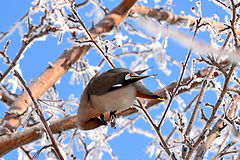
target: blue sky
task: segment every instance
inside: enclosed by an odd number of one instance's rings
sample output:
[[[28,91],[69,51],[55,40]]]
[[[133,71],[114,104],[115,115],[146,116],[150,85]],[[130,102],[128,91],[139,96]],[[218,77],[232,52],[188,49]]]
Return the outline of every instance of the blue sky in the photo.
[[[28,83],[28,84],[42,72],[47,67],[49,62],[53,62],[56,58],[62,54],[65,49],[72,45],[67,40],[68,34],[64,36],[64,41],[59,46],[57,43],[57,38],[50,36],[47,37],[46,41],[37,41],[24,53],[24,57],[20,62],[20,67],[22,70],[23,76]],[[109,142],[115,154],[121,159],[134,159],[138,160],[149,159],[149,156],[145,152],[146,146],[152,141],[150,139],[138,134],[133,133],[126,131],[120,136],[114,139]],[[5,32],[26,13],[31,5],[31,1],[29,0],[24,1],[12,0],[5,1],[2,1],[0,7],[0,19],[2,20],[0,24],[0,32]],[[57,85],[57,89],[59,93],[59,97],[62,99],[67,99],[72,93],[78,98],[82,91],[82,84],[76,85],[70,85],[69,83],[71,75],[71,72],[67,72],[61,79],[61,84]],[[180,71],[179,67],[169,64],[168,67],[172,72],[170,76],[168,76],[158,69],[154,60],[150,59],[148,63],[152,68],[149,73],[156,73],[163,83],[167,85],[174,81],[178,78]],[[19,34],[19,30],[17,29],[7,38],[0,42],[1,50],[8,39],[10,39],[11,43],[7,53],[10,58],[14,58],[21,46],[21,40]],[[168,43],[167,54],[180,62],[184,60],[187,53],[187,49],[182,47],[171,38]],[[195,1],[181,0],[175,0],[173,10],[175,14],[180,14],[183,9],[186,14],[192,14],[191,7],[195,5]],[[211,16],[214,14],[221,16],[227,14],[222,11],[220,7],[216,7],[212,2],[207,1],[203,1],[203,17]],[[92,49],[86,56],[90,61],[91,64],[98,64],[101,57],[95,49]],[[156,80],[152,78],[144,80],[146,87],[153,91],[159,87]],[[145,128],[152,133],[154,133],[148,123],[141,118],[136,122],[136,126],[143,128]],[[15,150],[2,157],[6,159],[17,159],[17,150]],[[195,93],[194,91],[193,94],[185,94],[181,96],[185,101],[187,105]],[[3,117],[8,108],[4,104],[0,103],[0,117]],[[91,25],[91,21],[85,15],[81,15],[81,11],[80,15],[89,29]],[[206,41],[210,39],[208,33],[202,33],[197,37]],[[121,1],[112,2],[106,1],[106,5],[111,9]],[[162,129],[164,133],[169,133],[168,126],[171,123],[167,122]],[[6,69],[6,65],[4,64],[2,59],[0,59],[2,73]],[[153,109],[149,111],[153,117],[157,117],[155,110]],[[111,69],[106,63],[102,70]],[[125,58],[125,60],[129,62],[127,67],[130,67],[131,59]],[[104,154],[104,159],[110,159],[109,154]],[[87,10],[92,8],[89,6],[83,9],[83,14]],[[173,108],[177,108],[179,104],[178,105],[175,101],[172,106]],[[193,34],[187,29],[183,30],[190,35]],[[207,102],[210,98],[211,100],[210,92],[206,99]],[[109,134],[115,131],[110,129]],[[45,159],[42,156],[38,159]],[[223,17],[219,20],[223,22]],[[137,116],[135,114],[129,117]],[[22,28],[26,31],[26,28]]]

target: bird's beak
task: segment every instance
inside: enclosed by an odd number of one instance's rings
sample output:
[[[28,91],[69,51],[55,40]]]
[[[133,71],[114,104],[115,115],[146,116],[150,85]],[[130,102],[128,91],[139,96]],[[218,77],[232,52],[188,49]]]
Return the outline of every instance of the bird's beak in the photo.
[[[149,77],[155,77],[157,75],[155,74],[151,75],[143,76],[136,75],[138,76],[133,75],[132,74],[131,79],[143,79]]]
[[[167,99],[161,98],[157,98],[157,100],[164,101]]]

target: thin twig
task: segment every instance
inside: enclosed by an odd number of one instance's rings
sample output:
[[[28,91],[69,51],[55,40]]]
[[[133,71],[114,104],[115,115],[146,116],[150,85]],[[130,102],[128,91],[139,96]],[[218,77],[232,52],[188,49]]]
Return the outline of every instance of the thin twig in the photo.
[[[164,112],[161,120],[158,125],[158,128],[160,128],[163,122],[170,107],[176,94],[177,94],[179,88],[180,88],[183,77],[184,74],[187,67],[187,64],[189,60],[192,53],[192,49],[190,49],[187,56],[184,64],[183,65],[181,73],[179,79],[178,79],[176,87],[171,96],[168,104]],[[196,36],[197,32],[199,28],[199,25],[201,21],[201,17],[199,20],[197,20],[196,28],[194,32],[193,38],[192,38],[193,40]]]
[[[43,147],[39,150],[38,150],[31,160],[37,160],[40,154],[43,150],[48,148],[51,147],[52,147],[52,145],[48,145]]]
[[[30,97],[33,102],[33,103],[36,108],[36,112],[39,116],[45,128],[47,133],[49,136],[52,143],[53,147],[55,150],[57,155],[60,160],[64,160],[64,159],[61,153],[55,140],[53,136],[53,134],[44,117],[36,100],[34,99],[31,91],[22,77],[15,68],[14,70],[14,74],[20,81],[26,90]]]
[[[228,149],[234,145],[235,145],[235,142],[230,142],[229,144],[224,147],[222,151],[212,158],[211,160],[216,160],[220,158],[225,155],[226,155]]]
[[[153,121],[153,120],[148,112],[139,99],[137,99],[137,101],[139,104],[141,109],[144,113],[149,122],[153,128],[156,132],[160,140],[161,145],[162,143],[163,148],[171,159],[176,160],[177,160],[173,152],[172,154],[171,152],[168,147],[168,146],[165,141],[165,140],[160,132],[160,131],[156,125]]]
[[[23,42],[23,43],[19,51],[15,57],[13,61],[12,61],[7,69],[0,78],[0,84],[4,79],[16,65],[22,56],[23,54],[32,42],[36,39],[48,34],[52,29],[53,28],[49,28],[45,30],[44,31],[37,35],[35,35],[28,40]]]
[[[29,159],[32,159],[33,157],[30,152],[30,150],[29,152],[25,146],[22,146],[20,147],[25,154],[26,154]]]
[[[204,97],[206,91],[209,83],[209,79],[211,78],[215,71],[216,67],[214,65],[210,70],[208,74],[203,82],[202,87],[199,94],[197,102],[195,106],[192,114],[188,124],[187,128],[185,132],[185,136],[189,136],[190,133],[193,127],[193,125],[197,115],[199,109],[202,101]]]
[[[0,37],[0,42],[4,40],[4,39],[10,35],[17,29],[19,28],[17,26],[24,22],[28,16],[29,15],[29,11],[23,15],[15,24],[10,27],[7,32],[1,34]]]
[[[240,45],[239,47],[239,40],[238,36],[236,32],[236,25],[239,18],[237,20],[236,18],[237,14],[236,11],[236,7],[234,1],[235,0],[231,0],[232,8],[232,20],[230,21],[231,23],[231,29],[234,37],[235,45],[236,49],[239,49]]]
[[[204,97],[206,91],[209,83],[209,80],[213,75],[216,69],[216,66],[212,66],[208,74],[203,82],[199,95],[197,102],[195,106],[192,114],[190,119],[186,130],[184,135],[186,136],[184,137],[188,137],[189,136],[191,131],[199,109],[202,101]],[[230,39],[231,35],[232,34],[228,34],[228,35],[225,42],[224,43],[222,49],[224,49],[228,43]],[[185,150],[183,145],[182,153],[183,152],[186,152],[186,148]],[[185,156],[186,153],[184,153]]]
[[[3,57],[5,59],[5,63],[9,65],[10,65],[11,61],[9,57],[8,57],[6,53],[8,48],[10,44],[10,40],[8,40],[5,45],[3,51],[0,51],[0,53]]]
[[[85,152],[84,158],[82,159],[86,160],[88,155],[93,149],[93,148],[88,149],[87,145],[82,138],[83,137],[78,136],[78,138],[82,144],[83,146],[83,148]]]
[[[198,94],[196,95],[195,95],[191,102],[190,102],[184,110],[183,113],[184,113],[188,112],[186,111],[190,109],[190,108],[197,99],[197,97],[200,95]],[[173,127],[175,128],[171,131],[166,140],[167,143],[171,137],[174,133],[176,131],[177,127]]]
[[[204,135],[205,135],[207,130],[211,127],[212,123],[216,117],[215,117],[218,110],[222,102],[224,97],[227,92],[228,84],[233,73],[234,69],[236,65],[234,64],[232,64],[232,65],[229,72],[227,77],[225,79],[223,89],[216,103],[211,115],[204,128],[202,132],[192,147],[189,151],[186,157],[186,160],[190,160],[191,157],[196,149],[202,141],[204,139]]]
[[[105,56],[105,58],[112,68],[116,68],[114,64],[113,63],[106,54],[103,50],[97,43],[96,41],[91,34],[84,23],[81,19],[80,16],[79,16],[77,11],[75,10],[75,6],[74,2],[70,1],[71,5],[71,10],[75,17],[76,16],[78,20],[78,21],[82,26],[87,34],[91,40],[91,42],[95,45],[102,55],[104,58]]]

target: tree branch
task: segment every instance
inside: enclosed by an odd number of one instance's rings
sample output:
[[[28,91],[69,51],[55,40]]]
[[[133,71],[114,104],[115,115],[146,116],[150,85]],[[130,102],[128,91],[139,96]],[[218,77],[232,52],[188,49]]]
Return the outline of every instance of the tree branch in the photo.
[[[141,5],[135,4],[131,9],[130,15],[132,13],[133,13],[151,17],[154,18],[159,21],[165,21],[171,24],[176,24],[174,25],[180,24],[184,27],[190,27],[195,25],[197,17],[187,16],[180,16],[168,11],[161,10]],[[211,20],[211,18],[202,18],[202,23],[209,24],[214,28],[216,28],[221,31],[222,31],[228,28],[228,26],[227,26],[223,23]],[[236,35],[240,35],[240,29],[234,28],[235,30]]]
[[[39,116],[41,120],[45,130],[49,137],[52,143],[52,145],[56,152],[57,157],[61,160],[65,160],[64,159],[55,140],[53,136],[52,132],[48,125],[46,120],[45,119],[41,110],[40,109],[39,105],[35,99],[34,99],[31,91],[20,74],[14,69],[14,74],[20,81],[24,87],[24,88],[29,95],[36,109],[36,112],[38,116]]]
[[[4,147],[0,147],[0,157],[12,150],[23,145],[31,142],[41,138],[41,136],[44,132],[44,130],[41,124],[32,127],[25,131],[17,133],[16,132],[9,135],[0,136],[0,146],[6,146]],[[70,129],[76,128],[76,115],[74,115],[62,119],[49,121],[50,125],[49,126],[53,134],[59,133]],[[195,81],[191,83],[191,77],[186,77],[188,78],[183,79],[182,84],[185,84],[189,86],[189,88],[184,87],[180,89],[179,89],[177,94],[180,94],[188,91],[202,83],[202,81]],[[168,90],[168,91],[172,93],[177,84],[178,83],[174,82],[169,85],[165,87],[167,88],[165,89],[160,89],[154,92],[156,94],[162,97],[167,98],[166,89]],[[137,112],[137,110],[133,108],[129,108],[129,109],[122,111],[116,113],[117,117],[123,116],[127,116],[129,115]],[[195,74],[196,78],[203,78],[208,75],[209,69],[210,68],[203,68],[205,69],[199,71]],[[146,110],[154,105],[159,103],[159,100],[149,100],[146,106]],[[216,72],[212,75],[215,77],[219,76],[219,72]],[[228,65],[227,61],[226,63],[223,63],[223,65]],[[104,118],[109,119],[109,116]]]
[[[78,46],[74,46],[64,51],[64,53],[50,66],[36,79],[31,83],[29,87],[32,92],[34,98],[37,99],[45,92],[61,77],[67,72],[71,65],[75,63],[78,59],[82,58],[85,53],[90,49],[89,45],[80,47]],[[124,0],[121,4],[114,9],[102,20],[93,28],[89,30],[92,36],[95,37],[99,36],[101,33],[105,33],[111,31],[113,27],[120,24],[125,18],[129,10],[134,4],[137,0]],[[23,92],[23,93],[15,102],[12,106],[10,110],[15,112],[13,113],[18,113],[18,115],[14,114],[8,114],[3,118],[2,123],[2,127],[11,132],[15,131],[19,126],[21,122],[21,118],[19,116],[27,110],[28,106],[32,104],[29,96],[27,92]],[[18,59],[18,57],[15,58]]]
[[[214,107],[210,117],[205,126],[202,132],[199,136],[198,138],[191,149],[189,151],[186,157],[186,160],[190,160],[190,159],[194,152],[202,141],[203,141],[204,137],[205,134],[207,130],[211,127],[212,123],[216,117],[215,117],[218,110],[222,102],[224,97],[227,92],[227,90],[228,84],[233,73],[235,66],[235,64],[232,64],[229,72],[227,77],[225,79],[223,89]]]

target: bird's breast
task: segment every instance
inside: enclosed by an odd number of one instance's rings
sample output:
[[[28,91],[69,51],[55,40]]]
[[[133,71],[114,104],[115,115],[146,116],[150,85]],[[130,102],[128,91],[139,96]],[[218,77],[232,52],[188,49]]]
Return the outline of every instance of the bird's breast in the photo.
[[[124,87],[123,87],[107,93],[99,96],[95,95],[91,95],[91,99],[93,106],[102,110],[102,112],[115,111],[123,110],[131,106],[134,102],[136,98],[136,90],[134,87],[134,86],[129,85]]]

